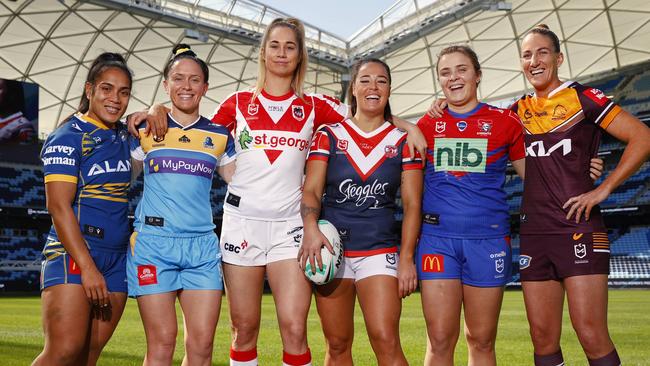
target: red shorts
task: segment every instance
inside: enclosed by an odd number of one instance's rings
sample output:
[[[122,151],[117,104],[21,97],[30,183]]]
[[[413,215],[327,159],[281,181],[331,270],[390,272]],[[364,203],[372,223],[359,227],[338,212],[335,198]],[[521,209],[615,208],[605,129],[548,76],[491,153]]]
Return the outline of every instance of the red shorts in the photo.
[[[606,233],[600,232],[592,233],[555,234],[547,235],[540,235],[522,234],[520,244],[520,257],[519,261],[520,277],[522,281],[560,280],[567,277],[594,274],[609,274],[609,260],[610,256],[609,241]]]

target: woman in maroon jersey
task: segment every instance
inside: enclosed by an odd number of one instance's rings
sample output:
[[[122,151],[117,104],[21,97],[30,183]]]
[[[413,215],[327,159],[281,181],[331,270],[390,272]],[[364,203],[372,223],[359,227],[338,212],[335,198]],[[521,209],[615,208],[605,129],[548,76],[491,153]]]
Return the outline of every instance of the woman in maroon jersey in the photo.
[[[523,203],[521,213],[521,247],[520,270],[526,308],[534,350],[535,366],[564,365],[560,344],[564,297],[566,292],[571,322],[591,366],[620,366],[620,360],[609,334],[607,324],[607,293],[609,266],[609,243],[598,205],[602,201],[640,167],[650,154],[650,129],[633,116],[614,104],[600,91],[571,81],[563,82],[559,79],[558,70],[564,60],[558,37],[546,25],[538,25],[528,32],[523,39],[521,49],[521,63],[523,72],[534,89],[534,93],[524,96],[512,107],[518,114],[524,127],[527,152]],[[627,144],[619,164],[598,187],[594,187],[589,175],[589,161],[597,152],[602,129]]]

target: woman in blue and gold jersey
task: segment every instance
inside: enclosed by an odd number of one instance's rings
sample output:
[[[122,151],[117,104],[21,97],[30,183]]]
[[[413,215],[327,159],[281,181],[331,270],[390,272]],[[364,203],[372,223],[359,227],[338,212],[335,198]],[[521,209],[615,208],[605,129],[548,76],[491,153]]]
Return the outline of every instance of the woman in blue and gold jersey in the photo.
[[[522,97],[513,107],[520,117],[525,133],[526,152],[524,193],[521,214],[521,246],[520,271],[536,366],[563,365],[560,341],[564,297],[566,293],[573,327],[591,366],[619,366],[620,360],[609,334],[607,324],[607,297],[610,249],[608,239],[598,204],[637,170],[650,154],[650,129],[611,101],[599,90],[571,81],[562,82],[557,73],[564,60],[558,37],[544,25],[539,25],[526,34],[521,45],[521,62],[523,71],[535,92]],[[597,188],[589,176],[589,159],[597,153],[601,135],[603,130],[628,144],[617,166]]]
[[[113,332],[122,314],[126,300],[126,251],[129,234],[127,192],[131,177],[128,136],[122,125],[117,123],[126,110],[131,93],[132,77],[123,57],[113,53],[103,53],[91,64],[78,111],[49,136],[42,149],[41,156],[44,166],[46,201],[53,223],[45,245],[41,276],[43,325],[45,336],[45,347],[33,365],[94,365]]]
[[[171,365],[176,342],[177,322],[175,304],[177,297],[183,311],[185,327],[185,356],[183,364],[206,365],[211,364],[213,340],[220,311],[223,284],[221,270],[221,254],[213,223],[210,196],[214,171],[233,167],[235,151],[232,137],[225,127],[214,124],[199,114],[199,105],[208,88],[208,67],[186,44],[174,47],[173,53],[164,70],[164,86],[171,99],[172,107],[167,116],[168,131],[164,138],[157,139],[144,133],[145,126],[140,127],[139,140],[134,140],[131,153],[136,171],[143,163],[144,173],[144,192],[135,214],[135,231],[132,235],[127,267],[129,295],[136,297],[146,333],[147,345],[145,365]]]

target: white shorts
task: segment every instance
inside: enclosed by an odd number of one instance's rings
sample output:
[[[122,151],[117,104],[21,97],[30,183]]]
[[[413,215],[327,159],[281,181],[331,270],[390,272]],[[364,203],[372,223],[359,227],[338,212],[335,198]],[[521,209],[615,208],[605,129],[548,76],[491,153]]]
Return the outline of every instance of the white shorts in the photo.
[[[223,263],[245,266],[263,266],[272,262],[288,259],[293,259],[297,261],[298,252],[302,241],[303,231],[302,218],[291,219],[286,221],[269,221],[248,219],[224,213],[220,240]]]
[[[397,277],[397,267],[399,260],[399,254],[395,252],[393,253],[387,253],[358,257],[345,257],[343,268],[340,268],[335,278],[354,279],[355,282],[371,276],[380,275],[387,275]]]

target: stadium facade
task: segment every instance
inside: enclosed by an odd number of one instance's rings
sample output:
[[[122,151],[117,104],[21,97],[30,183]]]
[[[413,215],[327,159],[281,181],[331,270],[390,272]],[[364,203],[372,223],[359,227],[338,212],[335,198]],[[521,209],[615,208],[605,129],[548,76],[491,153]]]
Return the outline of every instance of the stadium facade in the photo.
[[[568,60],[560,70],[562,78],[581,81],[599,87],[627,109],[643,119],[650,114],[650,2],[639,0],[580,0],[562,1],[540,0],[402,0],[347,40],[307,24],[307,34],[310,59],[306,90],[345,98],[349,66],[361,57],[380,57],[391,66],[393,79],[391,102],[394,113],[407,118],[418,118],[441,91],[435,76],[436,54],[448,44],[467,43],[477,51],[484,72],[478,97],[496,103],[504,103],[529,90],[519,65],[520,38],[537,23],[546,23],[560,35],[563,50]],[[169,102],[161,84],[161,72],[174,44],[186,42],[210,65],[210,88],[202,106],[202,113],[208,116],[229,93],[253,86],[257,73],[258,44],[266,25],[274,18],[289,16],[280,11],[251,0],[18,0],[0,2],[0,77],[39,84],[39,129],[42,139],[54,128],[56,123],[74,111],[79,101],[82,83],[92,59],[103,50],[124,53],[135,75],[134,91],[129,110],[140,110],[156,102]],[[42,236],[50,221],[45,210],[42,176],[35,149],[16,147],[15,151],[0,156],[0,282],[14,288],[35,288]],[[604,204],[612,247],[612,284],[650,284],[650,218],[650,165],[646,162],[640,172],[614,193]],[[515,229],[521,196],[522,182],[513,175],[508,178],[506,185]],[[618,161],[624,145],[607,139],[600,151],[610,169]],[[225,188],[221,182],[214,182],[213,196],[215,220],[219,221]],[[131,203],[136,203],[143,185],[138,181],[130,195]]]

